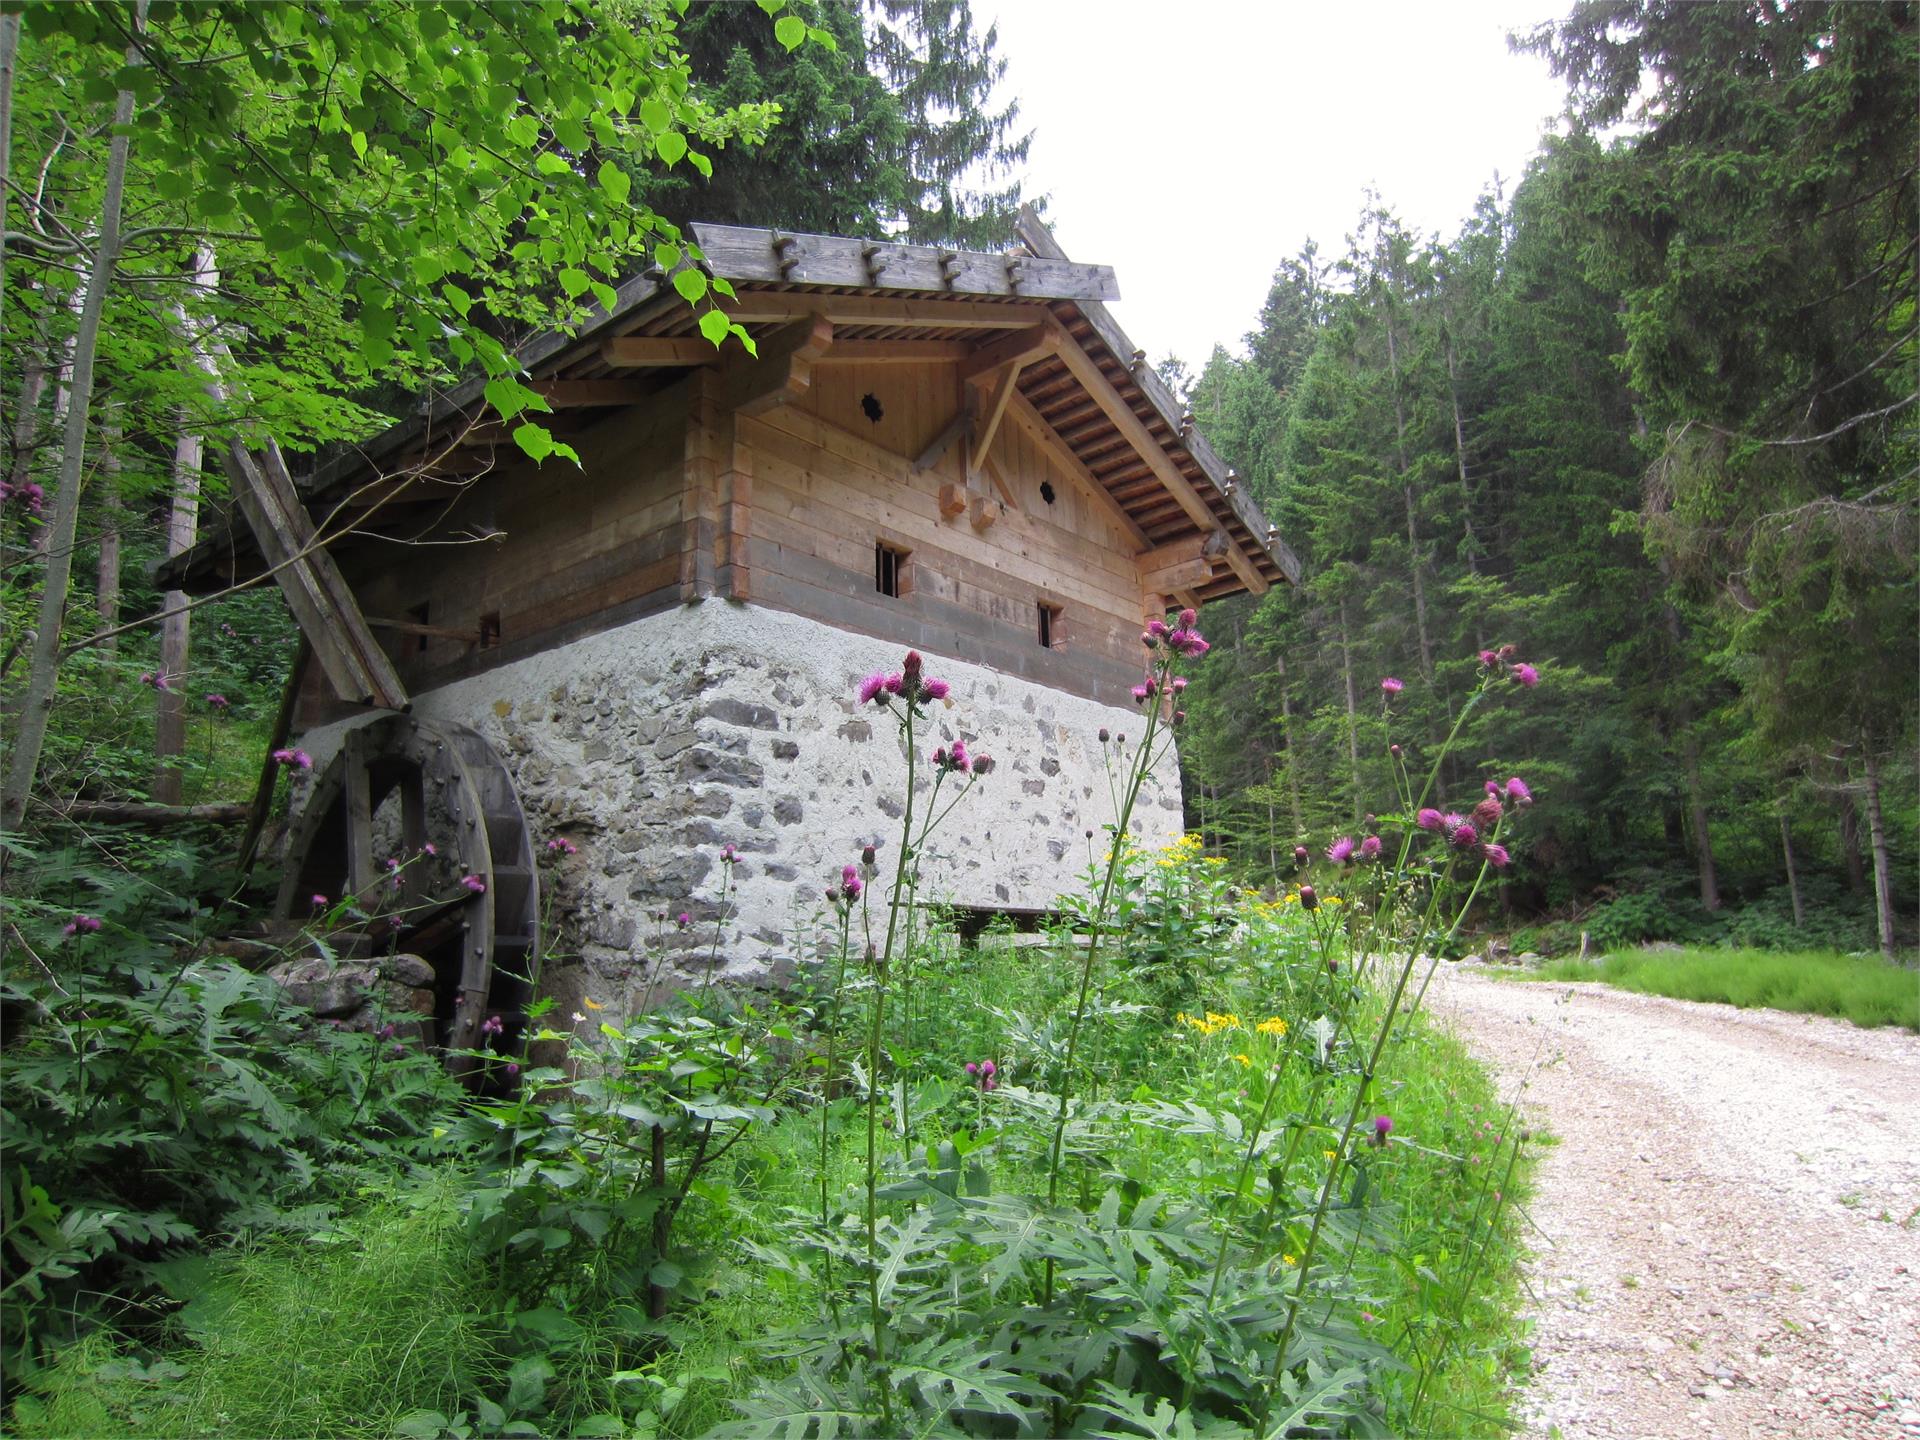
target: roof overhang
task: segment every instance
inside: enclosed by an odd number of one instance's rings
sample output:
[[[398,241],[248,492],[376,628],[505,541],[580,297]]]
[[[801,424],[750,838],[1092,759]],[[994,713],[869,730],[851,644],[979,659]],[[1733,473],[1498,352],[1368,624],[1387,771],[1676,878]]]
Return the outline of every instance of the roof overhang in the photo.
[[[1203,601],[1301,578],[1298,561],[1102,303],[1119,295],[1112,268],[1069,261],[1044,225],[1027,210],[1018,224],[1023,250],[1003,255],[697,223],[690,228],[710,274],[731,281],[737,296],[724,306],[758,342],[800,322],[826,320],[832,339],[814,358],[842,361],[952,360],[977,377],[996,367],[1005,381],[995,409],[1096,490],[1145,553],[1174,555],[1194,543],[1218,564],[1182,590]],[[730,363],[731,343],[718,351],[698,334],[695,314],[664,275],[653,271],[622,284],[610,309],[595,309],[574,333],[542,333],[518,351],[529,384],[549,398],[558,426],[642,401],[695,366]],[[487,420],[480,381],[457,387],[368,443],[321,463],[302,488],[329,543],[445,504],[460,488],[484,481],[490,445],[511,446],[502,426]],[[207,590],[259,570],[253,536],[227,528],[159,567],[158,580],[172,589]]]

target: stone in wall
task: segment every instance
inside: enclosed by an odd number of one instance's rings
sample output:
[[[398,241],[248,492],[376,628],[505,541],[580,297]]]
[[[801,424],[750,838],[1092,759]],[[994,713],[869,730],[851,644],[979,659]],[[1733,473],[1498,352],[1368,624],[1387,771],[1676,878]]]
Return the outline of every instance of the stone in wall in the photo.
[[[415,697],[415,714],[470,725],[496,745],[518,784],[538,853],[558,834],[579,848],[543,867],[544,895],[564,934],[542,983],[628,1013],[672,990],[713,982],[756,983],[810,961],[826,920],[823,889],[867,842],[898,845],[904,778],[910,768],[923,795],[932,789],[931,749],[958,740],[998,761],[935,834],[923,864],[923,899],[974,907],[1044,910],[1078,881],[1088,847],[1083,835],[1111,822],[1106,764],[1126,761],[1098,732],[1139,733],[1142,716],[930,653],[926,672],[949,680],[953,696],[924,717],[910,767],[893,716],[855,701],[861,675],[898,666],[904,647],[839,631],[804,617],[716,599],[633,622]],[[1162,845],[1181,829],[1177,761],[1170,752],[1135,808],[1137,843]],[[339,726],[302,737],[318,763],[338,744]],[[719,862],[726,843],[738,847],[737,864]]]

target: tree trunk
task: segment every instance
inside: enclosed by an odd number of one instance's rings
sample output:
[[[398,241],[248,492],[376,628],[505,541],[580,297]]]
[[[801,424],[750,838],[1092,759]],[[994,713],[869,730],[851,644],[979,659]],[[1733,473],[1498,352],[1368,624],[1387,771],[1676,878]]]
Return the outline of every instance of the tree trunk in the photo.
[[[1287,773],[1292,824],[1293,844],[1299,844],[1304,832],[1299,783],[1297,758],[1291,724],[1289,688],[1286,679],[1286,663],[1283,653],[1277,657],[1277,666],[1281,681],[1280,695],[1282,732],[1286,753]]]
[[[1866,890],[1865,865],[1860,839],[1858,811],[1849,794],[1842,790],[1838,796],[1840,815],[1840,837],[1849,890],[1856,895]]]
[[[1346,600],[1342,599],[1339,610],[1340,634],[1348,725],[1354,820],[1359,823],[1362,812],[1362,784],[1357,735],[1357,698],[1351,652]]]
[[[1873,863],[1873,874],[1879,942],[1883,956],[1891,962],[1895,959],[1895,948],[1889,858],[1881,805],[1881,780],[1878,759],[1871,734],[1863,738],[1866,810]]]
[[[18,11],[0,16],[0,177],[11,177],[11,142],[14,82],[22,20]],[[5,330],[5,310],[6,236],[8,229],[9,190],[0,183],[0,332]]]
[[[1797,872],[1788,816],[1784,804],[1779,813],[1779,819],[1785,867],[1790,893],[1795,928],[1802,928],[1804,924],[1803,902]]]
[[[173,469],[173,498],[168,520],[167,553],[171,559],[191,547],[197,536],[197,516],[203,455],[201,437],[183,432],[177,438]],[[175,760],[184,753],[186,721],[184,687],[178,685],[156,692],[156,770],[151,789],[152,798],[160,803],[179,804],[183,791],[183,776]],[[172,590],[164,594],[160,658],[162,673],[178,679],[185,677],[190,661],[190,614],[185,608],[189,600],[184,591]]]
[[[1387,319],[1387,340],[1396,427],[1396,462],[1405,504],[1411,583],[1415,609],[1416,630],[1422,676],[1430,690],[1434,680],[1434,663],[1429,630],[1417,526],[1414,488],[1408,478],[1408,465],[1405,442],[1404,404],[1399,380],[1395,333],[1390,309]]]
[[[1698,869],[1701,902],[1707,911],[1716,912],[1721,906],[1714,855],[1700,774],[1698,743],[1689,729],[1683,738],[1682,749],[1688,792],[1688,807]]]
[[[32,658],[10,763],[0,794],[0,829],[18,830],[35,781],[54,700],[60,661],[61,628],[71,583],[71,557],[78,521],[85,443],[99,334],[107,296],[119,257],[121,215],[135,98],[130,88],[117,93],[97,244],[84,281],[84,298],[73,350],[73,368],[52,523]],[[125,63],[130,70],[143,62],[137,38],[144,30],[148,0],[135,0],[133,26],[136,42],[129,45]]]
[[[99,539],[96,578],[96,608],[101,630],[111,632],[118,626],[121,601],[122,524],[125,508],[118,489],[120,432],[118,426],[108,425],[101,430],[102,456],[100,469],[101,499],[106,518]],[[100,641],[99,649],[114,654],[119,648],[119,636],[110,633]]]
[[[1445,353],[1456,456],[1457,473],[1462,493],[1462,520],[1465,557],[1470,574],[1478,575],[1477,539],[1473,528],[1472,497],[1465,450],[1463,422],[1458,393],[1456,353],[1449,333]]]

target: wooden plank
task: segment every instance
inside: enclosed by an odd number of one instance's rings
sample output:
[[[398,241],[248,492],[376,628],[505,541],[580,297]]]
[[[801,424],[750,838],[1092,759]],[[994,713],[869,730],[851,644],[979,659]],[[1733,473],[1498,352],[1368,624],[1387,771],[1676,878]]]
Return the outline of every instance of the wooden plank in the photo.
[[[986,462],[1010,400],[1016,391],[1022,362],[1017,359],[1007,363],[998,375],[989,379],[990,391],[979,410],[968,452],[968,480],[972,483]]]
[[[878,326],[981,330],[1020,329],[1045,322],[1050,314],[1044,306],[986,301],[912,299],[756,291],[744,291],[734,300],[721,302],[735,322],[746,324],[787,322],[817,314],[837,326]]]
[[[843,464],[822,464],[822,456],[760,421],[748,435],[755,452],[755,505],[765,520],[754,536],[757,555],[764,539],[778,539],[795,526],[843,538],[861,525],[914,551],[917,563],[948,564],[932,557],[947,553],[978,567],[982,576],[997,575],[1001,591],[1021,584],[1063,590],[1077,604],[1118,616],[1129,615],[1137,602],[1137,576],[1112,552],[1011,511],[1002,517],[995,542],[988,542],[942,520],[940,491],[897,485],[869,489]],[[973,497],[955,485],[947,503],[960,498],[970,507]]]
[[[746,600],[752,597],[751,574],[749,562],[753,481],[751,450],[740,443],[732,415],[722,418],[720,440],[725,463],[720,478],[722,513],[719,554],[716,558],[716,579],[719,592],[737,600]]]
[[[1016,393],[1009,400],[1008,417],[1029,436],[1046,459],[1130,537],[1136,550],[1146,550],[1151,543],[1143,530],[1052,429],[1024,395]]]
[[[1213,566],[1211,560],[1196,558],[1177,561],[1151,568],[1143,568],[1140,573],[1141,582],[1147,589],[1158,592],[1178,590],[1208,583],[1213,579]]]
[[[736,281],[1034,296],[1055,299],[1119,299],[1117,280],[1111,267],[1042,258],[881,243],[860,239],[696,222],[690,228],[709,271]]]
[[[911,464],[913,473],[922,473],[933,468],[951,447],[968,429],[971,417],[966,409],[962,408]]]
[[[702,337],[653,337],[621,336],[607,339],[600,345],[600,359],[608,366],[618,368],[679,367],[710,365],[722,360],[724,352]]]
[[[833,344],[833,324],[822,316],[802,316],[757,341],[758,356],[748,359],[736,354],[724,371],[724,389],[717,400],[722,410],[752,416],[784,404],[806,392],[812,381],[812,362]]]
[[[868,364],[872,365],[946,363],[963,361],[976,352],[976,347],[967,341],[951,340],[878,339],[872,340],[836,341],[833,348],[818,358],[816,365]]]
[[[644,403],[652,393],[645,386],[633,381],[617,379],[598,379],[572,380],[549,379],[531,381],[529,387],[556,409],[602,406],[630,405]]]
[[[1278,536],[1242,486],[1230,492],[1225,488],[1228,469],[1197,430],[1184,437],[1182,443],[1237,518],[1291,584],[1299,584],[1302,573],[1298,559]],[[1088,300],[1078,308],[1115,357],[1128,358],[1137,349],[1100,300]],[[1151,367],[1141,365],[1134,368],[1133,379],[1159,415],[1176,433],[1180,428],[1181,407]],[[1034,254],[1065,261],[1065,252],[1030,206],[1022,208],[1015,231]]]
[[[348,887],[362,905],[370,904],[375,875],[372,828],[372,810],[367,756],[363,736],[358,729],[344,736],[342,756]]]
[[[962,379],[972,379],[998,371],[1007,366],[1020,367],[1052,354],[1056,348],[1059,331],[1055,326],[1040,324],[1023,329],[981,346],[975,350],[961,363],[959,372]]]
[[[1090,356],[1062,328],[1058,354],[1071,371],[1176,500],[1196,526],[1208,533],[1221,529],[1220,522],[1189,481]],[[1229,535],[1223,556],[1254,595],[1265,594],[1267,583]]]
[[[711,541],[718,509],[719,457],[718,425],[729,386],[717,372],[706,372],[699,375],[689,389],[685,442],[685,459],[681,511],[680,580],[682,601],[689,602],[713,593],[714,580]],[[784,360],[778,366],[784,372]]]

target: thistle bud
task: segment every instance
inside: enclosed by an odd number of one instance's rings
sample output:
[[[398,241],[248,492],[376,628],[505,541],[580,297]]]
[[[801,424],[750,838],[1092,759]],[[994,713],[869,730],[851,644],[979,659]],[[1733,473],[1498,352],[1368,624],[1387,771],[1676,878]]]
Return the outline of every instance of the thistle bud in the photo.
[[[1299,903],[1303,909],[1310,912],[1316,910],[1319,905],[1319,899],[1313,885],[1301,885],[1299,892]]]

